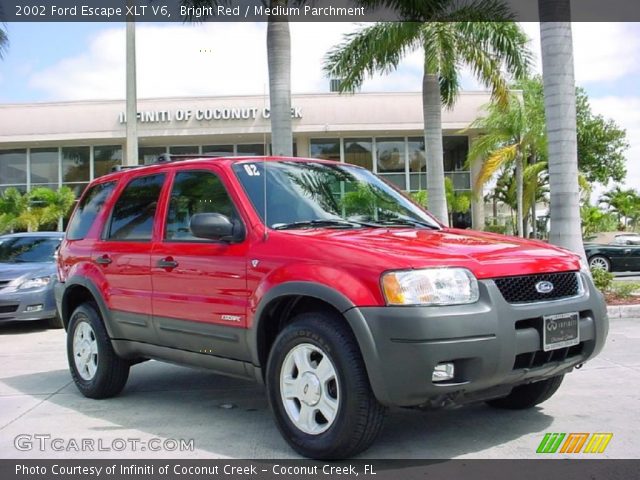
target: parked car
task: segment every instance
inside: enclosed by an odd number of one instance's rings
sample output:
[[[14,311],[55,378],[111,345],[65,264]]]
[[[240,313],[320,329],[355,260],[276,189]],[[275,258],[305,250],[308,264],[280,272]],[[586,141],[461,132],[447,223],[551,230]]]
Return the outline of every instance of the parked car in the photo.
[[[67,349],[71,374],[80,392],[90,398],[116,396],[124,388],[131,365],[148,358],[208,368],[221,373],[264,382],[276,423],[287,442],[300,454],[318,459],[335,459],[353,456],[369,447],[379,433],[387,406],[414,406],[485,401],[497,408],[526,409],[545,401],[555,393],[567,372],[595,356],[602,348],[609,328],[604,301],[576,254],[537,241],[444,227],[424,210],[369,171],[353,165],[315,159],[238,157],[167,162],[120,171],[92,181],[78,204],[60,249],[56,301],[67,332]]]
[[[30,321],[46,319],[52,328],[62,328],[62,323],[57,314],[54,296],[54,286],[57,276],[54,255],[63,237],[63,233],[53,232],[37,232],[6,235],[0,237],[0,323],[11,321]]]
[[[640,234],[636,233],[626,233],[609,232],[601,234],[590,240],[584,245],[589,264],[592,269],[599,269],[611,272],[640,271]]]

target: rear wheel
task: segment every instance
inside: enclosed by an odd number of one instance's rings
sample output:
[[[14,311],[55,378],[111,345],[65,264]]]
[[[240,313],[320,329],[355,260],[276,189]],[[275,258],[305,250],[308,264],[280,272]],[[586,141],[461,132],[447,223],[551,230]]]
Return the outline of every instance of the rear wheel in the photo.
[[[278,427],[286,441],[299,453],[305,456],[318,459],[339,459],[353,456],[369,447],[374,441],[381,429],[386,409],[378,403],[370,387],[363,360],[354,336],[343,320],[334,315],[323,312],[311,312],[298,315],[278,336],[271,350],[267,367],[266,380],[269,400]]]
[[[70,318],[67,336],[67,355],[72,377],[78,389],[87,397],[99,399],[117,395],[124,387],[128,378],[130,363],[119,357],[114,351],[103,323],[94,305],[90,303],[84,303],[76,308]]]
[[[605,257],[600,255],[596,255],[589,259],[589,268],[596,270],[602,270],[607,272],[611,272],[611,265],[609,260]]]
[[[563,381],[564,375],[560,375],[548,379],[533,383],[516,387],[512,390],[510,394],[504,397],[487,401],[486,403],[491,406],[496,408],[517,410],[520,409],[529,409],[549,399],[558,389]]]

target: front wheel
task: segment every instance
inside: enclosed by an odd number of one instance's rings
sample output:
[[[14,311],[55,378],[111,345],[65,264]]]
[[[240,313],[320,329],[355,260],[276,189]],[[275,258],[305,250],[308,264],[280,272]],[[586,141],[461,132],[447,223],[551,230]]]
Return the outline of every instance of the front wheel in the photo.
[[[529,409],[549,399],[558,389],[563,381],[564,375],[560,375],[548,379],[529,384],[518,386],[513,389],[510,394],[504,397],[487,401],[486,403],[495,408],[516,410],[523,409]]]
[[[378,403],[371,389],[362,357],[355,338],[343,319],[324,312],[312,312],[298,315],[278,336],[270,352],[266,375],[266,379],[269,401],[280,432],[293,449],[302,455],[317,459],[340,459],[356,455],[370,446],[381,430],[386,409]]]
[[[70,318],[67,336],[67,351],[68,361],[73,380],[80,391],[85,397],[100,399],[116,395],[124,388],[129,374],[130,363],[119,357],[114,351],[103,323],[95,306],[90,303],[84,303],[76,308]]]

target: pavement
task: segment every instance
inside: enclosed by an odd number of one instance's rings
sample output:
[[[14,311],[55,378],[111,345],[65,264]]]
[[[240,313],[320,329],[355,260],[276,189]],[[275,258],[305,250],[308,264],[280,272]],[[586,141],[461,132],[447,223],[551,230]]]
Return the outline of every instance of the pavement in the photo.
[[[133,366],[127,386],[120,396],[106,400],[88,400],[77,391],[69,375],[65,352],[65,333],[60,330],[49,330],[41,323],[0,325],[0,458],[225,458],[270,459],[298,458],[281,437],[270,414],[263,387],[201,371],[152,361]],[[500,411],[481,404],[446,410],[419,411],[412,409],[391,409],[378,441],[360,458],[386,459],[397,458],[430,459],[467,458],[536,458],[535,450],[546,432],[613,432],[613,437],[601,458],[640,458],[637,435],[640,430],[640,347],[640,322],[640,317],[612,319],[608,342],[600,356],[567,376],[556,395],[539,407],[525,411]],[[185,451],[180,451],[179,442],[182,438]]]

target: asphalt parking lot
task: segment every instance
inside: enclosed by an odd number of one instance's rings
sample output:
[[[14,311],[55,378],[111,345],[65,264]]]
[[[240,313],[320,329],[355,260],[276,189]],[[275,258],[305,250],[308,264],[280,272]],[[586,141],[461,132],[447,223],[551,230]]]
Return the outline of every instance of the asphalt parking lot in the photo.
[[[75,389],[67,369],[64,331],[47,329],[43,323],[0,325],[0,458],[244,458],[265,459],[298,458],[280,436],[271,417],[262,387],[200,371],[151,361],[133,367],[126,389],[119,397],[100,401],[85,398]],[[640,318],[612,320],[608,343],[600,356],[568,376],[557,394],[539,408],[519,412],[494,410],[481,404],[448,410],[422,411],[406,409],[391,409],[380,439],[361,457],[366,458],[536,458],[535,450],[546,432],[612,432],[614,436],[601,458],[640,458],[636,434],[640,429]],[[88,440],[94,444],[94,451],[75,452],[73,445]],[[189,451],[170,450],[180,443],[167,441],[185,439]]]

